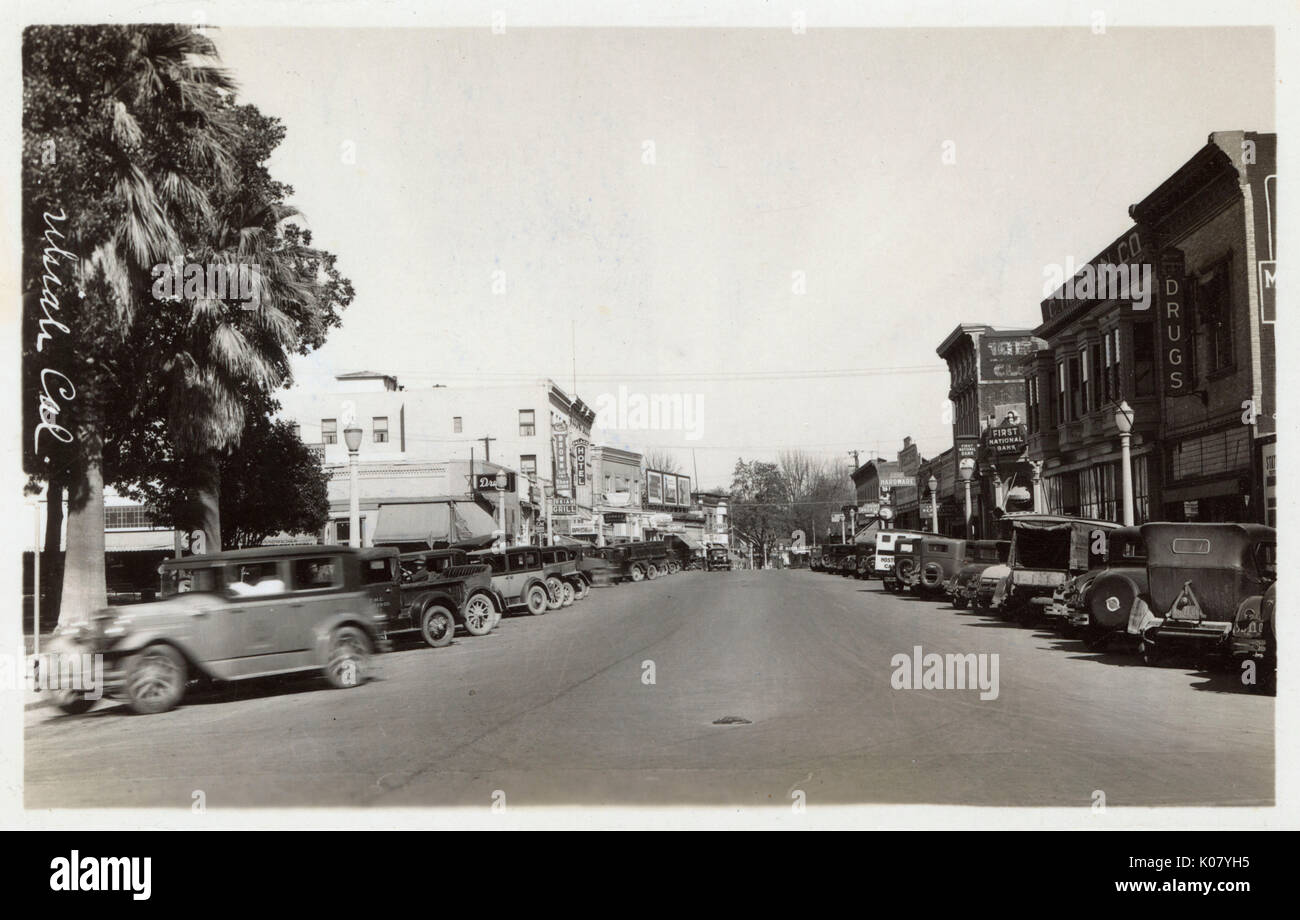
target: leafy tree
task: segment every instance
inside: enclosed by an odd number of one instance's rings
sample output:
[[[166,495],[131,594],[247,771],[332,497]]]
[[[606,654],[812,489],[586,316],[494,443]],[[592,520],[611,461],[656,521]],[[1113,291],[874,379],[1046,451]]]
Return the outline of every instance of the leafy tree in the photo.
[[[207,206],[200,185],[230,174],[222,123],[223,97],[234,88],[226,72],[212,65],[216,51],[208,38],[182,26],[133,25],[106,27],[38,26],[25,30],[23,46],[23,230],[25,470],[35,480],[52,484],[51,510],[64,487],[68,496],[66,571],[60,620],[81,619],[106,602],[103,501],[105,421],[116,413],[134,382],[113,376],[111,365],[140,304],[152,266],[182,254],[177,229],[182,212]]]

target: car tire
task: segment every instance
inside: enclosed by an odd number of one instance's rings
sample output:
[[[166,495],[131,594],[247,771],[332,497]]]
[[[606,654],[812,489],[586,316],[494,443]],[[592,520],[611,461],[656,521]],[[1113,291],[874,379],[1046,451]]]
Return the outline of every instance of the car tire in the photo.
[[[575,596],[576,600],[584,600],[590,593],[591,587],[585,579],[579,578],[574,583]]]
[[[548,592],[548,598],[547,602],[549,610],[557,610],[564,606],[563,599],[564,594],[563,589],[563,580],[555,576],[548,576],[546,580]]]
[[[562,585],[562,598],[561,605],[564,607],[569,607],[573,605],[576,599],[576,592],[571,582],[564,581]]]
[[[525,592],[525,600],[529,614],[536,616],[544,615],[548,610],[550,605],[548,594],[545,588],[538,584],[534,584]]]
[[[147,647],[127,661],[124,685],[126,702],[130,709],[139,714],[153,714],[165,712],[175,707],[183,696],[187,677],[187,667],[183,656],[173,647],[163,644],[154,644]]]
[[[639,564],[631,566],[630,577],[633,582],[641,582],[645,577],[645,571]]]
[[[669,563],[669,574],[675,574],[681,571],[681,566],[677,563]]]
[[[421,634],[425,642],[431,647],[437,648],[447,646],[453,641],[455,632],[455,620],[454,615],[450,608],[442,604],[434,603],[425,608],[421,616]]]
[[[93,708],[96,701],[88,699],[84,696],[85,691],[59,690],[55,699],[56,706],[64,713],[70,715],[81,715]]]
[[[965,609],[968,605],[968,597],[957,595],[952,598],[952,606],[956,609]]]
[[[474,636],[482,636],[488,634],[494,627],[496,623],[496,613],[495,606],[487,595],[483,593],[476,593],[466,600],[462,611],[467,632]]]
[[[349,626],[343,626],[334,630],[330,637],[329,651],[325,671],[326,680],[336,689],[348,689],[359,686],[364,682],[370,656],[371,646],[370,640],[360,628]]]

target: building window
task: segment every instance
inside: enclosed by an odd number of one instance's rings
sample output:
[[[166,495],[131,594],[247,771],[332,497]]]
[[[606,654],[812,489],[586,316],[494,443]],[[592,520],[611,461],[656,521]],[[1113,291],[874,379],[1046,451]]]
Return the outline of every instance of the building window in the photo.
[[[1194,296],[1199,324],[1206,343],[1207,366],[1210,372],[1230,367],[1234,364],[1231,308],[1227,261],[1223,261],[1199,279]]]
[[[537,459],[536,455],[521,455],[520,460],[520,469],[530,480],[536,478],[537,466]]]
[[[453,433],[462,433],[462,417],[458,416],[453,417]]]
[[[152,529],[157,526],[149,513],[143,505],[127,505],[125,506],[108,506],[104,508],[104,526],[106,530]]]
[[[1156,382],[1155,377],[1155,355],[1154,328],[1151,322],[1133,324],[1133,344],[1134,392],[1135,396],[1148,396],[1155,395]]]
[[[388,417],[373,417],[372,421],[373,439],[374,443],[388,443]]]
[[[519,435],[522,437],[529,437],[534,436],[536,432],[535,425],[535,414],[534,410],[519,410]]]
[[[293,436],[301,442],[301,425],[295,422],[290,425]]]
[[[1079,349],[1077,363],[1080,373],[1080,388],[1082,403],[1080,416],[1086,414],[1092,410],[1095,387],[1090,371],[1090,360],[1089,347],[1085,345]]]
[[[1095,411],[1105,404],[1107,398],[1105,394],[1105,371],[1102,361],[1102,348],[1100,344],[1095,343],[1089,347],[1089,357],[1091,362],[1090,379],[1090,400],[1089,411]]]
[[[1057,388],[1055,404],[1055,422],[1058,427],[1066,421],[1066,366],[1065,361],[1057,362]]]
[[[322,419],[321,425],[322,433],[322,443],[328,445],[338,443],[337,419]]]

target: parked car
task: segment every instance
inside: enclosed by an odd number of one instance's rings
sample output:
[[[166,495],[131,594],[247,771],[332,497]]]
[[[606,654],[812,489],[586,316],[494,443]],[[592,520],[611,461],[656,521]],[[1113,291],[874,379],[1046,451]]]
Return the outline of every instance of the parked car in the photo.
[[[180,703],[191,680],[231,681],[320,670],[333,687],[348,688],[363,684],[372,652],[387,650],[387,614],[376,606],[362,585],[361,553],[345,546],[315,545],[245,549],[165,561],[162,565],[162,600],[98,611],[89,623],[61,634],[60,640],[78,653],[103,655],[105,696],[121,699],[136,713],[161,713]],[[94,703],[81,695],[61,697],[60,706],[69,713],[85,712]]]
[[[911,582],[913,573],[918,570],[921,544],[924,539],[923,534],[903,533],[896,536],[892,542],[892,567],[882,574],[882,583],[886,590],[895,593],[902,593]]]
[[[613,582],[628,581],[638,582],[648,579],[653,579],[668,573],[668,558],[666,549],[661,541],[637,541],[600,548],[593,551],[609,565],[608,576]]]
[[[1117,638],[1129,637],[1136,643],[1136,636],[1128,634],[1128,626],[1136,600],[1148,592],[1145,544],[1140,527],[1121,527],[1107,533],[1105,561],[1101,566],[1075,577],[1062,588],[1060,599],[1069,628],[1077,634],[1090,650],[1101,650]]]
[[[524,610],[533,615],[545,614],[556,601],[547,584],[539,547],[523,547],[513,547],[503,550],[492,549],[475,551],[468,554],[470,560],[488,565],[491,570],[492,588],[497,595],[500,606],[507,611]]]
[[[932,535],[914,540],[916,564],[910,568],[905,582],[915,594],[930,595],[943,592],[946,584],[954,575],[964,560],[965,540]]]
[[[1213,657],[1226,658],[1232,654],[1234,629],[1239,615],[1256,604],[1262,609],[1263,596],[1276,583],[1276,530],[1265,525],[1220,523],[1149,523],[1140,527],[1147,552],[1148,593],[1142,599],[1149,608],[1147,622],[1140,626],[1142,641],[1139,649],[1145,662],[1155,664],[1172,655],[1185,655],[1201,660]],[[1247,625],[1255,619],[1247,614]]]
[[[975,603],[980,586],[980,578],[985,571],[992,566],[1005,563],[1009,555],[1010,540],[973,540],[965,542],[962,564],[946,583],[945,590],[954,608],[963,609]]]
[[[1275,693],[1276,684],[1277,650],[1275,626],[1276,580],[1259,598],[1247,598],[1239,607],[1233,630],[1232,657],[1241,664],[1250,659],[1256,662],[1256,689]]]
[[[814,546],[810,548],[809,567],[813,571],[822,571],[823,567],[823,558],[824,546]]]
[[[559,595],[561,599],[559,606],[570,606],[580,598],[586,595],[586,584],[579,571],[577,551],[561,544],[541,548],[543,563],[547,571],[547,580],[552,592]],[[581,585],[582,591],[581,596],[578,591]]]
[[[860,544],[855,547],[855,569],[854,576],[860,580],[864,580],[876,577],[874,543]]]
[[[876,533],[876,545],[873,560],[877,577],[886,582],[888,573],[892,572],[895,562],[895,546],[898,539],[924,535],[918,532],[902,530],[883,530]],[[889,590],[894,590],[886,585]]]
[[[668,570],[670,574],[674,574],[689,567],[694,555],[694,549],[686,540],[674,534],[666,534],[663,539],[668,558]]]
[[[490,567],[469,563],[467,555],[461,550],[444,550],[399,554],[395,547],[376,547],[362,550],[362,582],[373,601],[387,613],[389,635],[418,631],[425,642],[432,647],[443,647],[451,642],[458,625],[474,636],[485,635],[495,627],[503,611],[492,589]]]
[[[1119,526],[1113,522],[1037,513],[1007,514],[1002,520],[1012,525],[1012,544],[1009,557],[1010,578],[1006,585],[999,610],[1001,617],[1026,622],[1037,620],[1052,603],[1055,589],[1070,579],[1091,569],[1100,567],[1104,561],[1105,536]]]

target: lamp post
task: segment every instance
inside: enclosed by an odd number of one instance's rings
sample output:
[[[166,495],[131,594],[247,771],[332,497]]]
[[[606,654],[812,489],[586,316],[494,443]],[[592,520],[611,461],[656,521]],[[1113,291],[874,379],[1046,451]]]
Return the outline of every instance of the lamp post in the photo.
[[[499,470],[495,478],[495,484],[498,495],[498,522],[502,535],[503,542],[507,542],[505,536],[504,494],[508,483],[508,478],[506,474],[503,470]]]
[[[1132,431],[1134,419],[1134,412],[1125,399],[1116,408],[1114,419],[1121,439],[1121,466],[1123,513],[1124,526],[1134,526],[1134,501],[1130,452]]]
[[[973,458],[967,457],[962,459],[959,464],[959,473],[964,485],[965,497],[965,530],[964,535],[966,539],[970,539],[972,509],[971,498],[971,481],[975,468],[975,462]]]
[[[938,534],[937,491],[938,485],[938,481],[936,477],[932,475],[928,481],[931,497],[932,532]]]
[[[361,548],[358,476],[359,449],[362,436],[361,428],[352,423],[343,432],[349,456],[350,495],[349,500],[349,545],[355,548]]]

